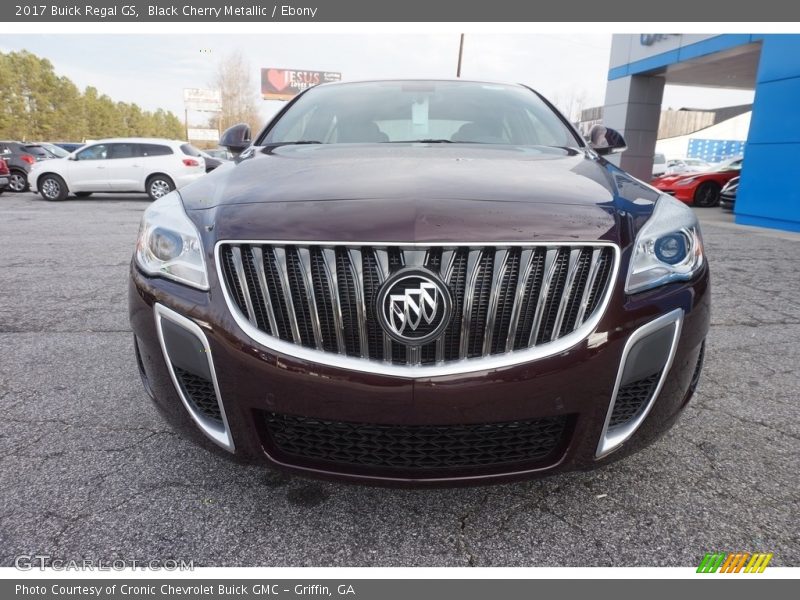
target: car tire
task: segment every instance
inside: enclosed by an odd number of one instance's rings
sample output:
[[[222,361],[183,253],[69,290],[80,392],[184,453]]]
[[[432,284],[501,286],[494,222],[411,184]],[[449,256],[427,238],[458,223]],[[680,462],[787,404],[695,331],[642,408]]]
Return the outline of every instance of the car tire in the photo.
[[[713,207],[719,204],[721,187],[716,183],[711,181],[707,181],[699,185],[694,194],[694,205],[700,207]]]
[[[68,190],[65,182],[60,176],[53,174],[46,174],[39,179],[38,184],[39,191],[43,198],[48,201],[62,201],[68,196]]]
[[[86,198],[92,195],[92,192],[75,192],[75,196],[78,198]]]
[[[29,184],[27,178],[27,174],[23,171],[15,170],[11,170],[9,178],[8,190],[17,193],[26,192],[29,188]]]
[[[146,184],[146,191],[149,197],[154,201],[164,196],[175,189],[175,185],[171,178],[162,174],[156,174],[148,177]]]

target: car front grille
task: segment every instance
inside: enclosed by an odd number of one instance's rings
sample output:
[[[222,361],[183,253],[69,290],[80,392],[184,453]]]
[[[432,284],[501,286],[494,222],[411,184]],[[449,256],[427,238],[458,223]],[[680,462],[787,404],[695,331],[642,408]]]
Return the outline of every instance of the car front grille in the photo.
[[[370,424],[333,421],[265,412],[263,416],[268,437],[268,446],[280,453],[277,458],[292,461],[299,459],[314,463],[337,464],[347,467],[371,467],[413,470],[429,470],[488,467],[518,463],[537,463],[553,457],[560,446],[570,417],[561,415],[525,421],[469,425],[426,426]]]
[[[661,377],[661,371],[652,375],[632,382],[620,387],[617,393],[616,398],[610,419],[608,424],[609,428],[626,424],[632,420],[639,414],[650,399]]]
[[[496,355],[545,345],[576,331],[595,314],[609,290],[616,257],[612,245],[429,246],[425,247],[260,243],[221,243],[218,258],[222,280],[233,312],[243,321],[269,336],[314,350],[399,365],[434,365],[478,357]],[[447,326],[437,338],[422,345],[400,343],[386,334],[377,319],[377,300],[382,284],[403,267],[420,267],[438,276],[452,293],[452,314]]]

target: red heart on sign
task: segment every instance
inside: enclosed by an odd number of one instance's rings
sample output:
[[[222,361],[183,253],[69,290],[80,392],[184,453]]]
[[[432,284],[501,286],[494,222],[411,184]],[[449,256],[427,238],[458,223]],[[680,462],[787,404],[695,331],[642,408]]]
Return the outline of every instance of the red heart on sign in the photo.
[[[287,87],[287,80],[286,76],[285,71],[276,70],[272,69],[268,69],[267,74],[267,79],[271,86],[277,91],[281,91]]]

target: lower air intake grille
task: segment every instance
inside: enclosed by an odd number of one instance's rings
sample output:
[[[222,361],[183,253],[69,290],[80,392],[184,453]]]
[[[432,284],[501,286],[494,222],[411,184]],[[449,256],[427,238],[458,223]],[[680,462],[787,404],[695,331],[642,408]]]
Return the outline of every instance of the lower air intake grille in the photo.
[[[354,466],[406,469],[442,469],[489,466],[542,461],[554,452],[562,440],[568,418],[564,415],[526,421],[471,425],[425,426],[381,425],[331,421],[264,412],[268,434],[272,445],[281,453],[291,457]]]
[[[698,385],[704,361],[705,349],[705,341],[703,341],[698,357],[696,365],[693,374],[690,385],[690,389],[694,390]]]
[[[173,365],[174,371],[183,392],[188,401],[192,403],[198,412],[207,418],[216,422],[222,423],[221,411],[217,399],[213,382],[203,377],[197,375]]]
[[[662,373],[660,371],[652,375],[632,382],[619,388],[609,424],[609,428],[627,423],[636,417],[652,396]]]

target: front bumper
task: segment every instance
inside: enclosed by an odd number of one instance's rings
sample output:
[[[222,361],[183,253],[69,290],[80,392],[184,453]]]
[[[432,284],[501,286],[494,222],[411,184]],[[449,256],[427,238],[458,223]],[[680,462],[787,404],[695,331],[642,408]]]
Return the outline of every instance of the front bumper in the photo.
[[[380,483],[442,484],[481,483],[522,478],[564,470],[591,468],[626,455],[652,442],[670,426],[693,393],[709,322],[709,280],[707,267],[691,282],[672,284],[631,297],[624,296],[621,279],[615,283],[608,308],[593,334],[561,354],[505,368],[455,375],[414,379],[345,370],[304,361],[266,349],[245,335],[234,321],[219,290],[201,292],[166,280],[147,277],[131,266],[130,313],[140,370],[149,393],[171,422],[208,446],[209,434],[204,435],[182,399],[174,371],[164,353],[182,352],[165,347],[158,320],[168,314],[178,326],[183,318],[195,326],[203,341],[195,351],[209,355],[214,385],[223,408],[222,429],[231,436],[227,445],[222,438],[212,440],[242,459],[261,460],[278,467],[319,476]],[[323,454],[300,456],[286,451],[269,425],[277,419],[302,420],[304,435],[314,436],[320,432],[306,427],[350,428],[363,438],[365,432],[376,440],[393,439],[391,431],[426,432],[448,428],[469,434],[484,425],[532,423],[554,418],[562,421],[559,436],[547,453],[532,460],[516,460],[491,464],[426,465],[417,461],[416,467],[376,466],[364,460],[345,463],[327,460]],[[620,395],[623,357],[632,354],[631,339],[661,318],[669,350],[659,387],[648,401],[649,409],[619,445],[604,448],[612,398]],[[320,436],[319,445],[326,448],[331,439]]]
[[[720,195],[720,207],[727,210],[734,210],[736,198],[736,194],[728,194],[723,191]]]

